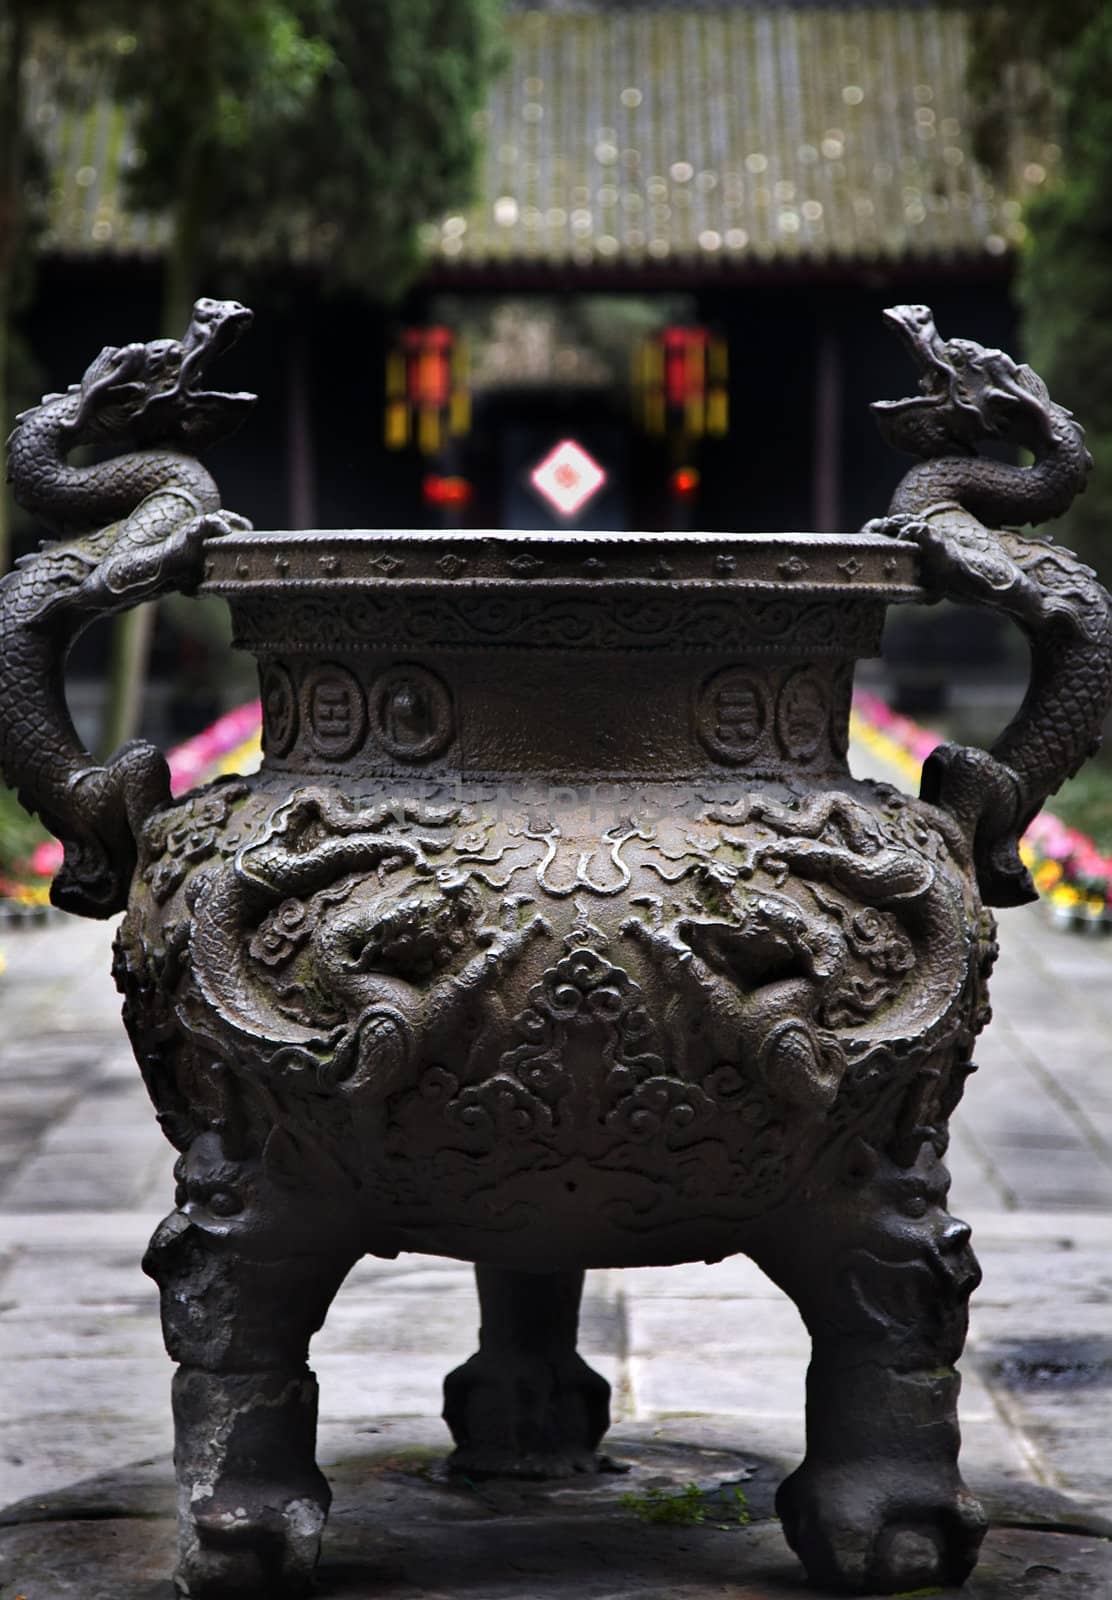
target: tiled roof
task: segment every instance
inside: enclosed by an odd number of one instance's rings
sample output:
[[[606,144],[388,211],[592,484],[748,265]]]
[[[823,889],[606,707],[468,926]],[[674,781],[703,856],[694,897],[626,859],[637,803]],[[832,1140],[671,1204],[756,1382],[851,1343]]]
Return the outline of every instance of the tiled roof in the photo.
[[[481,118],[487,143],[476,205],[423,230],[426,253],[441,267],[692,265],[729,271],[739,265],[1000,256],[1022,238],[1021,201],[1046,177],[1058,155],[1055,145],[1017,127],[1006,182],[996,187],[973,161],[965,76],[968,18],[944,5],[716,4],[587,6],[575,0],[550,0],[548,8],[513,9],[506,18],[510,63]],[[48,134],[56,179],[50,202],[51,241],[61,250],[157,251],[166,233],[162,220],[127,216],[120,207],[120,174],[134,154],[125,120],[106,95],[82,116],[54,108],[43,85],[35,110]]]

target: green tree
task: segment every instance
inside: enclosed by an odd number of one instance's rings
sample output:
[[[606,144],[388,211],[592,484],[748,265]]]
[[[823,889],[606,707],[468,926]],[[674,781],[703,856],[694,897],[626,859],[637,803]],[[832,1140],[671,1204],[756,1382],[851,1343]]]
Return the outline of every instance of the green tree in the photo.
[[[1018,264],[1016,291],[1022,314],[1026,354],[1057,400],[1074,411],[1085,427],[1095,466],[1088,486],[1059,527],[1060,536],[1097,566],[1108,580],[1112,572],[1112,281],[1112,0],[1025,0],[1024,7],[995,7],[974,17],[970,85],[979,110],[979,154],[997,165],[1017,114],[1053,133],[1063,152],[1051,179],[1025,210],[1028,238]]]
[[[234,172],[233,212],[250,219],[257,240],[275,255],[296,254],[313,243],[326,280],[358,288],[376,300],[396,299],[419,271],[418,226],[471,198],[480,139],[476,119],[502,56],[498,40],[504,0],[293,0],[304,23],[330,48],[332,59],[302,117],[289,127],[290,138],[272,142],[263,159]]]
[[[130,107],[143,160],[129,175],[130,204],[170,217],[163,295],[163,332],[180,335],[205,272],[219,258],[271,264],[310,260],[327,281],[357,287],[374,299],[392,299],[403,293],[420,267],[416,233],[421,223],[470,197],[479,139],[475,121],[499,55],[497,39],[503,0],[197,0],[167,6],[164,0],[6,0],[0,15],[0,414],[7,416],[7,368],[19,270],[30,255],[35,148],[22,100],[23,68],[30,51],[48,52],[51,37],[84,44],[114,65],[118,95]],[[136,720],[151,617],[139,612],[117,624],[111,710],[103,741],[113,747],[131,734]],[[0,494],[0,573],[7,565],[7,495]]]
[[[0,7],[0,578],[10,567],[12,543],[12,502],[7,485],[6,440],[15,392],[24,388],[17,375],[27,355],[17,333],[17,317],[32,291],[34,250],[40,223],[44,160],[27,115],[26,83],[28,62],[50,52],[50,42],[63,34],[73,44],[93,35],[104,20],[97,0],[5,0]],[[42,836],[40,826],[25,814],[12,793],[0,787],[0,875]]]
[[[475,121],[499,55],[497,39],[503,0],[192,0],[189,6],[165,6],[162,0],[130,0],[135,24],[120,66],[119,91],[133,109],[143,161],[129,176],[129,200],[138,209],[163,212],[174,219],[167,271],[167,313],[186,314],[203,266],[218,258],[274,263],[309,258],[328,280],[360,288],[374,299],[401,295],[420,267],[416,241],[419,224],[469,199],[479,142]]]
[[[301,107],[332,57],[326,45],[304,36],[293,12],[271,0],[191,0],[189,5],[164,8],[155,0],[5,0],[0,9],[0,576],[11,560],[11,500],[7,489],[3,442],[12,410],[12,369],[20,352],[16,328],[17,314],[30,296],[44,166],[42,151],[28,119],[25,88],[29,61],[47,66],[62,97],[80,98],[83,71],[98,58],[121,62],[120,92],[133,103],[153,152],[153,163],[173,225],[167,263],[163,321],[166,332],[181,333],[192,298],[200,248],[198,233],[212,185],[212,171],[220,160]]]
[[[51,32],[76,42],[97,31],[103,22],[99,0],[4,0],[0,7],[0,576],[7,571],[11,558],[11,500],[7,489],[5,441],[11,412],[12,372],[20,353],[15,322],[31,291],[33,255],[40,220],[43,156],[27,117],[26,75],[29,59],[44,50],[44,38]]]
[[[172,219],[164,295],[164,332],[180,334],[206,265],[219,258],[271,264],[308,258],[328,281],[358,287],[371,298],[390,299],[404,292],[418,269],[417,230],[421,223],[469,197],[479,145],[475,121],[498,57],[497,28],[502,0],[192,0],[189,5],[166,6],[162,0],[131,0],[134,25],[120,69],[119,91],[133,109],[143,161],[130,177],[130,200],[137,208],[166,212]],[[111,720],[103,742],[113,747],[133,732],[151,619],[138,612],[117,624]]]
[[[18,303],[17,274],[25,259],[29,228],[25,195],[27,185],[26,120],[23,99],[23,69],[26,58],[29,20],[22,6],[12,5],[0,19],[0,577],[10,566],[10,500],[6,486],[6,440],[9,409],[9,378],[14,312]]]
[[[1112,307],[1112,6],[1105,2],[1065,50],[1062,63],[1062,177],[1027,209],[1030,244],[1021,265],[1019,292],[1030,359],[1060,403],[1071,407],[1085,427],[1095,466],[1087,490],[1070,511],[1062,536],[1100,569],[1106,581],[1112,580]]]
[[[162,331],[171,338],[182,335],[206,265],[214,256],[223,231],[234,217],[238,226],[248,225],[237,176],[297,125],[333,55],[327,44],[307,31],[293,8],[279,0],[190,0],[190,4],[167,6],[160,0],[105,0],[117,25],[103,42],[117,63],[117,92],[132,111],[142,162],[131,175],[130,198],[135,207],[167,214],[171,225],[163,278]],[[155,609],[146,606],[123,616],[114,624],[109,693],[101,743],[105,750],[115,749],[137,730]]]
[[[205,266],[213,259],[229,227],[248,232],[257,220],[244,214],[241,175],[298,126],[324,73],[334,64],[330,46],[306,28],[294,5],[277,0],[190,0],[190,4],[166,6],[162,0],[105,0],[117,13],[120,29],[107,43],[117,61],[117,92],[132,113],[141,162],[129,175],[129,199],[135,208],[165,214],[172,224],[165,262],[162,321],[166,335],[181,335]]]

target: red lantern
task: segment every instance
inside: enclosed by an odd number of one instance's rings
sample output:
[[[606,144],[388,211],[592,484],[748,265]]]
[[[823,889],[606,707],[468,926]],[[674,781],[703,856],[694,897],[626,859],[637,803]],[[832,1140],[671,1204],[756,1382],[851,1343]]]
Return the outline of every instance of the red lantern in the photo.
[[[396,348],[387,357],[385,438],[388,448],[401,449],[415,436],[421,453],[433,455],[441,449],[445,431],[457,436],[468,432],[470,424],[470,398],[467,387],[466,352],[450,328],[434,326],[405,329]]]
[[[637,354],[634,378],[643,425],[649,433],[671,432],[691,440],[707,433],[723,435],[728,429],[728,356],[725,342],[700,325],[673,325],[643,343]]]
[[[454,334],[446,327],[431,327],[405,330],[402,341],[407,357],[407,397],[412,405],[421,409],[430,408],[440,409],[447,405],[451,387],[451,354],[454,343]]]

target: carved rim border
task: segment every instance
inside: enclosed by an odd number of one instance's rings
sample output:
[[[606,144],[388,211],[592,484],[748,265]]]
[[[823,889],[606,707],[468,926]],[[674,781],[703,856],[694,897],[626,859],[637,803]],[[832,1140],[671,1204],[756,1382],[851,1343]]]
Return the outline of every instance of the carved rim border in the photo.
[[[874,534],[652,534],[526,533],[510,531],[308,530],[239,533],[206,542],[203,591],[230,596],[255,591],[364,588],[414,583],[464,587],[475,581],[498,589],[546,587],[553,582],[588,588],[618,582],[659,583],[663,590],[676,583],[770,589],[781,592],[865,594],[894,601],[921,599],[918,547]]]

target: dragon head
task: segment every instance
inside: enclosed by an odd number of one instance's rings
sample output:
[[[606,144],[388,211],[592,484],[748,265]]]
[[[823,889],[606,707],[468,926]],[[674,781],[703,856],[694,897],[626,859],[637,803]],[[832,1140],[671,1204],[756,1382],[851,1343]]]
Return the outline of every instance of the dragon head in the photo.
[[[906,345],[920,370],[919,394],[908,399],[875,402],[871,407],[885,440],[894,447],[925,459],[950,454],[971,454],[986,440],[1000,440],[1019,444],[1042,456],[1054,443],[1056,416],[1062,416],[1061,408],[1052,406],[1046,387],[1030,367],[1015,362],[1005,352],[962,339],[943,340],[937,331],[930,308],[922,305],[902,305],[886,309],[884,316]]]
[[[178,443],[195,452],[232,432],[255,402],[255,395],[206,389],[202,382],[212,361],[230,347],[252,323],[252,312],[235,301],[197,300],[188,329],[181,340],[163,339],[120,347],[106,347],[89,366],[76,390],[77,408],[71,426],[75,439],[114,442],[125,436],[141,444]]]

